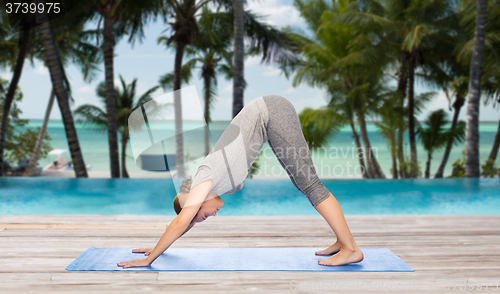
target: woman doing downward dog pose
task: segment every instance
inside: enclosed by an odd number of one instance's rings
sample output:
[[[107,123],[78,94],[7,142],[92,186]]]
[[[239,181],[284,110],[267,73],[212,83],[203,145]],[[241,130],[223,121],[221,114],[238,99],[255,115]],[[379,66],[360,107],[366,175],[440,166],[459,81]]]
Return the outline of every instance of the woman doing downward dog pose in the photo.
[[[148,266],[169,247],[172,243],[198,223],[217,213],[224,204],[219,194],[234,194],[243,187],[245,179],[251,166],[265,142],[267,142],[297,189],[306,196],[309,201],[328,223],[337,237],[337,241],[329,247],[316,253],[316,255],[335,255],[318,261],[320,265],[336,266],[363,261],[363,254],[353,238],[345,220],[341,207],[330,191],[322,184],[317,175],[294,107],[287,99],[276,95],[266,95],[253,100],[240,111],[221,136],[208,156],[202,162],[193,178],[184,180],[174,200],[173,206],[178,215],[170,224],[154,248],[133,249],[133,253],[144,253],[148,257],[118,263],[122,268]]]

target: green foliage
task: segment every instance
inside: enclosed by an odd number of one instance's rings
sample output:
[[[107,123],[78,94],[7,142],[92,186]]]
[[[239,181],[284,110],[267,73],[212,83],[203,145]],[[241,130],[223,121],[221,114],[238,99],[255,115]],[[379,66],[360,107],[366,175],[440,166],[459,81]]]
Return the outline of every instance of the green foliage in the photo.
[[[422,173],[420,169],[419,165],[412,162],[409,156],[405,156],[405,161],[403,162],[399,162],[398,167],[403,170],[406,174],[410,174],[410,173],[412,166],[414,166],[416,171],[417,171],[417,177],[421,177]]]
[[[4,159],[12,165],[15,165],[20,158],[29,158],[33,152],[38,136],[40,130],[39,126],[36,131],[27,128],[25,131],[16,131],[16,128],[20,128],[25,127],[29,120],[18,118],[22,112],[16,104],[21,102],[23,98],[23,95],[19,87],[15,91],[14,99],[9,116],[7,127],[5,149],[6,153]],[[45,158],[52,149],[49,143],[51,139],[47,132],[46,132],[44,144],[41,151],[40,158]],[[0,109],[3,109],[5,99],[6,91],[0,92]],[[4,89],[8,89],[9,81],[0,78],[0,83]],[[0,112],[0,120],[2,115]]]
[[[134,110],[152,99],[151,94],[159,88],[159,86],[152,87],[139,97],[136,97],[136,93],[137,77],[128,85],[120,74],[121,90],[119,87],[115,87],[115,106],[116,112],[117,132],[122,136],[122,154],[126,156],[126,144],[129,139],[129,135],[128,120],[130,115]],[[93,124],[96,131],[107,131],[107,114],[105,110],[106,108],[106,99],[105,82],[103,81],[96,87],[96,94],[100,99],[103,106],[102,109],[97,106],[86,104],[79,107],[75,110],[75,118],[80,122]],[[124,162],[122,177],[128,177],[125,164]],[[157,113],[154,109],[153,114]]]
[[[15,135],[15,142],[9,142],[10,147],[12,147],[6,157],[6,160],[11,163],[15,163],[22,158],[30,158],[35,147],[41,128],[42,127],[37,127],[36,131],[28,129]],[[48,153],[53,149],[50,144],[51,138],[46,131],[44,140],[39,159],[46,158]]]
[[[135,79],[128,85],[120,74],[121,90],[119,87],[115,87],[115,101],[117,125],[117,129],[120,134],[128,139],[128,119],[133,110],[152,99],[151,95],[159,86],[152,87],[139,97],[136,97],[136,91],[137,79]],[[97,130],[105,131],[107,124],[107,115],[105,110],[106,104],[105,85],[104,81],[97,86],[96,93],[100,99],[103,106],[102,109],[97,106],[86,104],[79,107],[75,110],[75,116],[78,122],[87,123],[91,123],[95,125]]]
[[[398,138],[397,140],[398,131],[405,131],[407,128],[407,123],[405,119],[405,115],[406,109],[402,107],[401,102],[401,98],[396,91],[393,95],[388,95],[377,112],[381,120],[375,123],[377,130],[387,142],[388,149],[389,149],[392,155],[396,156],[398,149]],[[392,167],[390,170],[391,174],[393,173]]]
[[[442,109],[438,109],[438,110],[431,112],[428,116],[425,122],[425,127],[419,124],[416,134],[420,139],[424,148],[428,153],[428,159],[425,173],[425,177],[429,179],[430,173],[430,162],[433,152],[446,146],[450,139],[453,146],[463,141],[465,137],[465,123],[462,121],[458,122],[453,129],[446,129],[446,124],[448,124],[447,113]]]
[[[432,154],[436,150],[444,147],[451,137],[453,144],[456,144],[462,142],[465,136],[465,125],[461,124],[456,125],[455,131],[447,130],[445,128],[446,124],[448,123],[447,114],[443,109],[438,109],[438,110],[431,112],[425,122],[426,126],[419,125],[417,129],[417,136],[421,139],[423,146],[425,150]]]
[[[248,175],[247,173],[247,178],[248,178],[252,179],[253,177],[258,171],[260,167],[260,162],[261,155],[263,151],[260,151],[256,159],[253,163],[249,170]]]
[[[298,115],[302,130],[307,143],[310,150],[327,145],[328,139],[331,135],[338,132],[343,123],[342,117],[330,109],[314,109],[307,107]]]
[[[495,161],[491,159],[488,159],[485,163],[485,164],[481,166],[482,168],[482,174],[484,177],[488,177],[491,178],[496,177],[498,173],[498,168],[494,165],[496,165]]]
[[[458,159],[452,164],[453,168],[452,173],[448,178],[464,178],[465,176],[465,159]]]
[[[458,159],[452,164],[453,168],[452,173],[448,178],[464,178],[465,176],[465,150],[462,151],[463,156],[462,159]]]

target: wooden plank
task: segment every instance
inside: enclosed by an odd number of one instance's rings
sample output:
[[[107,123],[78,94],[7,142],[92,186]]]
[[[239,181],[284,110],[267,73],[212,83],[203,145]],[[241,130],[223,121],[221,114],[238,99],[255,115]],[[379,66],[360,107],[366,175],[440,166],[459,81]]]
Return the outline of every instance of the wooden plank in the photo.
[[[452,279],[462,279],[479,284],[485,279],[493,279],[500,276],[500,256],[497,252],[500,243],[499,216],[346,216],[347,222],[360,247],[388,248],[416,270],[412,273],[298,272],[162,272],[158,273],[130,272],[67,272],[64,268],[89,246],[133,248],[154,246],[168,223],[174,218],[169,216],[0,216],[0,222],[9,229],[0,229],[0,293],[90,293],[134,293],[138,291],[188,293],[199,291],[206,293],[230,293],[239,292],[280,293],[292,291],[299,293],[322,292],[331,294],[332,290],[290,290],[290,280],[294,279],[304,285],[327,281],[331,283],[344,283],[352,279],[361,279],[369,282],[411,284],[437,282],[441,285]],[[336,240],[328,224],[319,216],[222,217],[218,216],[200,224],[176,242],[171,247],[207,248],[216,247],[313,247],[323,250]],[[366,293],[366,289],[349,291],[349,293]],[[389,292],[404,293],[409,291],[397,289]],[[441,287],[436,293],[450,293]],[[315,256],[321,260],[327,256]]]
[[[248,230],[246,228],[230,229],[214,229],[209,227],[201,228],[195,227],[184,236],[206,237],[204,236],[215,236],[219,238],[240,237],[257,237],[261,236],[278,237],[322,237],[333,236],[335,235],[327,230],[303,229],[292,230],[271,228],[267,227],[255,228]],[[74,230],[69,228],[59,229],[34,228],[33,230],[27,229],[8,229],[2,232],[1,237],[17,236],[36,237],[41,235],[60,236],[65,236],[69,235],[78,236],[88,235],[99,236],[108,235],[108,232],[113,232],[114,235],[132,236],[136,235],[147,236],[155,236],[164,232],[164,228],[149,229],[138,229],[134,228],[126,229],[115,229],[114,226],[108,228],[99,228],[95,229],[85,228],[79,228]],[[435,232],[389,232],[352,232],[354,237],[363,238],[378,238],[382,237],[386,238],[401,239],[415,238],[416,241],[423,240],[430,240],[435,239],[437,235],[441,238],[453,240],[474,237],[495,240],[500,239],[500,231],[494,230],[475,230],[477,231]]]
[[[13,229],[36,230],[48,229],[55,230],[165,230],[167,225],[150,224],[152,225],[121,225],[99,224],[89,224],[91,225],[83,224],[12,224],[0,223],[0,228],[7,229]]]
[[[86,294],[90,293],[94,294],[109,293],[170,293],[188,294],[197,293],[213,294],[238,293],[254,291],[264,294],[273,293],[271,294],[282,293],[287,289],[281,286],[279,290],[275,290],[276,287],[272,286],[268,289],[258,285],[240,286],[236,285],[210,285],[204,284],[182,285],[147,284],[137,284],[132,287],[129,285],[90,285],[86,284],[82,285],[56,285],[24,286],[8,286],[0,287],[2,293],[50,293],[78,293]]]
[[[37,284],[50,283],[52,275],[51,273],[0,273],[0,276],[2,283],[0,283],[0,287],[6,284],[27,284],[25,283]]]
[[[157,281],[158,276],[158,272],[68,272],[64,273],[54,273],[51,277],[51,281],[63,284],[81,284],[88,283],[90,280],[92,284],[122,284],[153,283]]]

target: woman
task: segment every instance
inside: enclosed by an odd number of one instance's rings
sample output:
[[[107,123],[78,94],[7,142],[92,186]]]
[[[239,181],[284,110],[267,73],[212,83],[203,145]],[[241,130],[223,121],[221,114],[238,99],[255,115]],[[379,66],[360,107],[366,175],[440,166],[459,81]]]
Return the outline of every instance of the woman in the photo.
[[[198,223],[217,213],[224,204],[218,194],[233,194],[242,188],[250,167],[255,160],[264,143],[267,142],[297,189],[305,195],[309,201],[328,223],[337,237],[337,241],[329,247],[315,253],[319,255],[335,255],[318,261],[320,265],[336,266],[363,261],[363,254],[352,237],[339,204],[329,190],[322,184],[317,175],[294,107],[287,99],[276,95],[267,95],[255,99],[243,108],[226,129],[210,153],[201,164],[193,178],[184,180],[174,200],[174,209],[178,215],[171,223],[157,244],[154,248],[134,249],[135,253],[145,253],[146,258],[117,263],[124,268],[148,266],[176,240]]]

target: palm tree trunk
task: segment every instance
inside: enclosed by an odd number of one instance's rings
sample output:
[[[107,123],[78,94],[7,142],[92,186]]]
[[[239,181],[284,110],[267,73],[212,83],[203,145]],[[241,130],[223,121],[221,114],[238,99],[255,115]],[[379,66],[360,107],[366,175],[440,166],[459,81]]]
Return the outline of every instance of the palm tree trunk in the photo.
[[[406,98],[406,92],[408,80],[406,72],[406,55],[404,55],[401,62],[400,73],[397,90],[401,94],[400,100],[401,98],[399,107],[402,111],[404,108],[404,102]],[[397,154],[398,160],[401,165],[405,161],[404,154],[403,143],[404,131],[404,120],[405,119],[401,118],[401,124],[397,131],[398,132],[397,137]],[[407,176],[404,168],[399,168],[399,178],[406,178]]]
[[[409,81],[408,90],[408,125],[410,149],[411,160],[412,164],[410,170],[410,178],[417,178],[417,167],[416,169],[418,163],[417,158],[417,154],[415,134],[414,108],[414,80],[415,62],[415,58],[412,53],[409,60],[408,83]]]
[[[3,176],[4,157],[5,147],[6,142],[5,141],[6,137],[8,120],[11,106],[14,100],[15,92],[21,76],[25,58],[28,47],[30,33],[31,29],[29,27],[23,29],[20,35],[19,44],[19,51],[10,85],[7,93],[5,99],[2,113],[2,117],[0,129],[0,176]]]
[[[181,74],[182,62],[184,50],[186,46],[184,43],[180,42],[177,45],[174,68],[174,104],[175,120],[176,142],[176,162],[177,176],[181,178],[185,177],[184,159],[183,148],[183,136],[182,132],[183,128],[182,110],[181,91],[176,91],[181,88]]]
[[[365,178],[371,178],[373,177],[370,173],[369,175],[363,158],[363,152],[361,144],[359,139],[359,135],[358,135],[356,130],[355,129],[354,124],[351,120],[350,123],[351,129],[353,133],[353,138],[354,138],[358,153],[357,155],[359,160],[360,167],[362,168],[362,177]]]
[[[122,149],[121,156],[121,177],[124,178],[129,178],[129,175],[126,168],[126,150],[128,139],[128,134],[125,132],[122,136],[121,145]]]
[[[233,86],[233,118],[240,112],[243,107],[244,93],[244,13],[243,0],[233,0],[234,20],[234,63]]]
[[[364,120],[364,115],[357,108],[356,113],[358,119],[358,123],[360,126],[360,131],[364,146],[365,146],[365,152],[367,160],[368,161],[372,171],[374,179],[375,178],[385,178],[385,176],[382,171],[378,163],[378,162],[373,153],[367,132],[365,118]],[[370,169],[369,167],[368,170]]]
[[[481,83],[483,56],[485,43],[485,33],[487,9],[488,0],[477,0],[477,6],[475,30],[473,48],[473,53],[470,71],[469,90],[467,102],[467,120],[466,127],[465,150],[465,173],[466,177],[480,177],[479,164],[479,126],[478,122],[479,118],[479,107],[481,87]]]
[[[210,144],[209,129],[208,127],[210,119],[210,89],[210,85],[211,81],[209,75],[204,75],[203,78],[204,78],[205,88],[205,93],[204,101],[205,99],[204,111],[204,115],[206,122],[206,124],[204,130],[205,152],[206,157],[210,152]]]
[[[23,176],[28,176],[26,177],[34,176],[36,172],[36,168],[38,161],[43,145],[48,123],[55,98],[55,93],[54,88],[52,88],[50,96],[43,123],[39,133],[35,147],[32,155],[31,156]]]
[[[429,178],[430,176],[430,167],[432,156],[431,152],[429,150],[427,158],[425,174],[425,178]]]
[[[451,151],[453,140],[452,138],[449,138],[447,143],[443,157],[440,165],[435,175],[435,178],[443,178],[444,169],[445,167]],[[450,130],[453,131],[455,128],[458,121],[458,117],[462,106],[463,106],[465,99],[461,95],[457,94],[455,100],[453,104],[454,112],[452,123]]]
[[[392,175],[393,179],[398,179],[398,169],[396,151],[397,149],[396,144],[396,140],[393,136],[393,138],[391,146],[391,150],[392,168]]]
[[[105,16],[104,21],[104,51],[105,73],[106,110],[107,116],[108,141],[109,147],[110,168],[111,178],[116,178],[120,177],[117,130],[115,98],[114,76],[113,53],[113,44],[114,40],[113,35],[113,21],[111,17]]]
[[[36,14],[39,23],[38,30],[43,48],[46,62],[49,69],[51,80],[55,91],[64,125],[75,173],[76,177],[88,177],[87,171],[85,165],[81,151],[71,109],[70,108],[68,96],[63,80],[63,68],[60,60],[58,48],[57,48],[45,14]]]
[[[404,163],[405,159],[404,158],[403,139],[404,131],[403,132],[403,127],[400,127],[398,130],[398,143],[397,141],[398,146],[397,151],[398,161],[400,164]],[[406,178],[409,176],[407,176],[404,168],[399,168],[399,174],[400,178]]]

